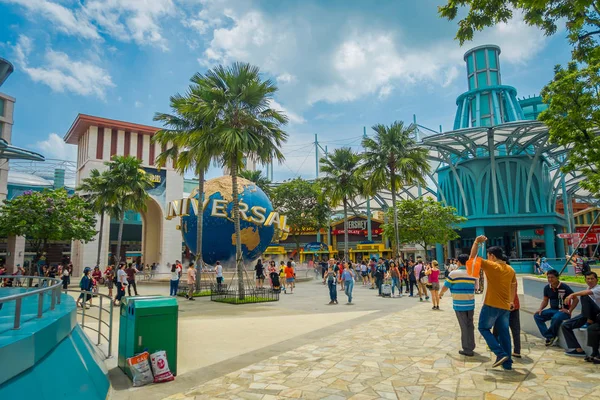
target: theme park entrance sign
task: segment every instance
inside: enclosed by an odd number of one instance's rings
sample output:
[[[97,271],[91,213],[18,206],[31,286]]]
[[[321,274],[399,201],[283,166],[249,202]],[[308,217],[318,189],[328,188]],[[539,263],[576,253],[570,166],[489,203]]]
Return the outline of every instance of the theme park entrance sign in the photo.
[[[369,232],[365,229],[348,229],[348,234],[355,235],[362,235],[367,236]],[[375,229],[372,229],[372,235],[373,235],[377,236],[382,234],[384,229],[378,228]],[[344,234],[344,229],[335,229],[331,231],[333,235],[339,235]]]
[[[277,240],[285,240],[289,232],[289,228],[286,216],[280,214],[276,211],[272,211],[267,215],[265,207],[259,206],[254,206],[250,208],[245,202],[239,201],[239,208],[240,218],[245,221],[264,226],[274,226],[278,231],[280,236]],[[174,200],[169,203],[166,220],[170,220],[177,217],[190,216],[190,207],[196,216],[198,214],[199,201],[195,198],[184,198],[179,200]],[[208,205],[212,200],[211,217],[233,219],[233,215],[228,215],[227,211],[228,201],[220,199],[209,199],[204,200],[203,209],[207,209]]]

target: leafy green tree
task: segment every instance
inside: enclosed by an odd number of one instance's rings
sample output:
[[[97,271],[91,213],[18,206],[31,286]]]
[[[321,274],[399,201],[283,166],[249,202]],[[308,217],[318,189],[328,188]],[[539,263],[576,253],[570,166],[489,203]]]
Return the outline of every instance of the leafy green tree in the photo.
[[[253,170],[242,170],[239,175],[239,176],[248,180],[254,183],[269,197],[272,195],[271,182],[267,177],[262,175],[262,171],[257,170],[251,171]]]
[[[95,228],[96,220],[94,211],[84,199],[78,196],[69,196],[65,189],[52,190],[46,189],[41,192],[26,191],[21,195],[5,202],[0,207],[0,233],[5,236],[24,236],[36,253],[34,263],[47,251],[49,241],[78,241],[89,242],[96,234]]]
[[[546,35],[553,35],[558,31],[559,25],[564,24],[567,32],[567,37],[574,48],[573,57],[581,62],[590,56],[597,58],[598,40],[600,33],[600,3],[596,0],[555,0],[551,1],[529,0],[448,0],[447,5],[438,7],[439,15],[452,21],[457,18],[460,8],[465,7],[469,10],[464,18],[460,20],[456,38],[462,44],[466,41],[472,40],[476,31],[481,31],[485,28],[510,21],[513,17],[516,10],[523,13],[523,19],[528,25],[540,27]]]
[[[107,172],[100,173],[98,170],[94,169],[90,173],[89,177],[85,178],[77,189],[78,192],[83,192],[82,195],[88,203],[93,211],[100,215],[100,229],[98,237],[98,252],[96,265],[100,267],[102,244],[102,233],[104,229],[104,217],[106,213],[116,216],[117,213],[113,203],[114,201],[108,182]]]
[[[207,146],[208,142],[204,139],[204,135],[209,135],[210,131],[207,127],[202,116],[194,109],[195,95],[199,90],[199,86],[196,81],[197,75],[191,79],[191,84],[186,95],[182,96],[178,94],[170,98],[170,104],[173,114],[156,113],[154,119],[163,123],[165,127],[157,132],[153,137],[153,141],[159,143],[165,150],[160,153],[157,159],[158,165],[165,165],[168,161],[172,161],[175,170],[182,174],[192,169],[198,178],[198,201],[196,259],[196,267],[198,271],[196,278],[198,291],[200,287],[201,274],[203,262],[202,248],[203,236],[203,210],[205,175],[214,157],[215,151]]]
[[[306,231],[313,231],[319,229],[327,224],[330,211],[328,206],[321,195],[321,191],[317,183],[307,181],[301,178],[297,178],[278,185],[273,191],[271,200],[272,200],[274,208],[287,217],[287,222],[290,227],[290,234],[296,244],[297,251],[300,247],[300,235]]]
[[[373,195],[382,189],[390,189],[392,198],[392,209],[396,210],[397,200],[397,193],[403,186],[416,184],[427,185],[424,176],[431,170],[427,158],[428,150],[417,146],[415,138],[416,125],[412,124],[406,127],[402,121],[396,121],[389,126],[379,124],[372,127],[376,134],[373,138],[367,137],[363,139],[362,144],[364,151],[362,156],[364,162],[361,168],[361,172],[367,174],[366,187],[369,194]],[[392,219],[395,230],[394,236],[396,245],[399,244],[398,219],[394,211]],[[394,254],[398,254],[397,247]]]
[[[108,168],[106,174],[107,184],[112,195],[110,202],[115,208],[116,217],[119,221],[118,240],[116,255],[114,256],[117,264],[121,261],[121,250],[123,229],[125,212],[130,210],[138,212],[144,212],[147,208],[146,204],[149,197],[147,190],[151,188],[154,184],[150,175],[145,172],[142,168],[142,161],[132,156],[113,156],[112,161],[104,163]]]
[[[250,158],[265,165],[275,160],[284,161],[284,156],[280,149],[288,136],[281,127],[287,123],[288,119],[283,113],[270,108],[270,103],[278,87],[269,79],[262,79],[259,68],[246,63],[235,63],[230,67],[218,66],[207,71],[204,75],[198,73],[193,79],[198,85],[198,90],[194,94],[194,107],[199,116],[210,129],[210,134],[203,136],[206,148],[218,149],[217,158],[220,164],[230,172],[232,181],[233,212],[236,244],[236,264],[238,276],[238,287],[241,299],[245,298],[243,277],[244,273],[240,228],[238,175],[245,168],[244,159]]]
[[[385,236],[390,237],[394,237],[395,233],[399,232],[398,239],[400,243],[419,243],[427,250],[428,246],[437,243],[445,243],[460,236],[456,231],[460,229],[459,224],[466,221],[466,218],[458,215],[456,209],[452,207],[446,206],[439,202],[429,199],[418,198],[420,199],[398,201],[396,206],[398,221],[398,231],[395,230],[394,224],[383,224],[383,231]],[[388,209],[387,214],[389,220],[391,220],[394,209]]]
[[[541,114],[539,119],[548,125],[550,141],[571,150],[562,168],[563,172],[581,171],[585,178],[579,184],[597,197],[600,193],[600,139],[597,134],[600,127],[600,102],[599,87],[600,49],[598,42],[600,35],[600,2],[592,0],[569,0],[549,1],[527,0],[499,0],[489,1],[467,0],[449,0],[447,4],[439,8],[440,15],[451,20],[456,18],[461,7],[468,7],[468,14],[460,21],[456,38],[462,43],[473,38],[474,32],[511,19],[515,10],[522,12],[526,23],[540,28],[548,35],[555,34],[563,23],[572,47],[572,61],[566,67],[556,66],[553,80],[542,91],[543,100],[549,108]]]
[[[344,256],[348,261],[349,257],[348,228],[348,208],[350,199],[363,194],[365,187],[365,183],[359,170],[361,158],[348,147],[344,147],[337,149],[330,155],[320,159],[320,171],[325,175],[318,180],[323,191],[323,195],[329,202],[332,207],[336,207],[342,204],[344,209]]]

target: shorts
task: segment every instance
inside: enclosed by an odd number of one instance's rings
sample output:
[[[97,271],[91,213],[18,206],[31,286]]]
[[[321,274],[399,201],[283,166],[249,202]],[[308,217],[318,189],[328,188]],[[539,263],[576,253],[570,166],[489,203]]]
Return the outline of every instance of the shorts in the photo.
[[[431,290],[440,290],[440,286],[439,282],[432,282],[431,285]]]
[[[106,285],[108,289],[112,289],[114,285],[114,282],[111,280],[107,280],[106,283]]]
[[[293,278],[286,278],[286,282],[290,283],[294,282],[295,279]]]
[[[367,272],[361,272],[361,276],[364,277],[366,277],[367,276]]]
[[[258,275],[257,273],[256,278],[258,280],[265,279],[265,276],[263,275]]]

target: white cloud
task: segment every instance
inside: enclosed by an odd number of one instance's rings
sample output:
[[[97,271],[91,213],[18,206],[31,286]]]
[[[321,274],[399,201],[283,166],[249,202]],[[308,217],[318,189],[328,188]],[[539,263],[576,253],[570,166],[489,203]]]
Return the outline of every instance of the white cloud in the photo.
[[[95,26],[88,21],[81,14],[81,10],[72,10],[60,4],[46,0],[0,0],[2,2],[16,4],[26,8],[29,13],[35,13],[39,14],[43,17],[52,22],[55,27],[60,31],[70,35],[77,36],[88,39],[99,39],[101,38]]]
[[[143,107],[143,103],[139,101],[136,100],[134,104],[134,105],[136,108],[140,108]]]
[[[34,144],[34,147],[39,150],[46,159],[56,159],[61,160],[76,161],[77,157],[77,146],[65,143],[61,137],[55,133],[50,133],[47,139]]]
[[[90,21],[93,21],[108,32],[114,38],[127,41],[132,40],[139,44],[148,44],[155,45],[165,50],[168,48],[166,39],[162,36],[161,21],[167,17],[175,15],[176,9],[173,0],[88,0],[82,7],[82,11]]]
[[[36,67],[31,66],[28,60],[29,55],[33,49],[32,41],[27,37],[22,34],[14,48],[16,59],[22,70],[27,73],[33,81],[43,83],[50,87],[53,91],[62,92],[69,91],[83,96],[94,95],[101,99],[105,98],[106,89],[115,86],[108,72],[102,68],[88,62],[72,60],[67,54],[48,49],[45,54],[45,61],[42,66]]]
[[[25,8],[30,15],[38,15],[51,22],[53,27],[60,31],[69,35],[87,39],[102,40],[101,33],[106,33],[116,39],[127,42],[132,41],[142,45],[154,45],[165,50],[169,47],[166,40],[162,35],[161,23],[165,18],[176,14],[176,8],[173,0],[88,0],[82,3],[78,2],[72,2],[74,7],[68,8],[60,4],[62,0],[0,0],[1,2],[17,4]]]
[[[450,36],[426,43],[419,43],[399,28],[372,27],[356,28],[356,23],[334,21],[323,16],[333,26],[321,31],[311,18],[301,15],[270,15],[254,10],[222,10],[219,18],[229,20],[215,29],[200,62],[204,67],[219,63],[227,64],[233,61],[246,61],[254,64],[275,77],[280,86],[279,98],[295,109],[303,109],[321,101],[332,103],[351,101],[370,95],[385,98],[393,93],[406,91],[409,86],[424,85],[432,90],[448,87],[460,77],[465,68],[462,56],[467,49],[482,43],[498,44],[502,49],[501,62],[517,64],[529,61],[544,47],[546,39],[539,29],[525,25],[520,14],[515,14],[515,19],[507,24],[501,24],[476,35],[477,41],[461,47]],[[213,6],[211,16],[217,15]]]
[[[393,86],[389,85],[383,85],[379,90],[378,98],[381,100],[383,100],[385,99],[391,94],[393,90]]]
[[[279,103],[272,99],[271,98],[269,106],[274,110],[283,112],[288,118],[290,123],[295,124],[301,124],[307,121],[301,116],[289,110],[283,106]]]
[[[292,83],[296,81],[296,77],[295,76],[288,73],[284,73],[276,77],[277,82],[281,84],[287,84]]]

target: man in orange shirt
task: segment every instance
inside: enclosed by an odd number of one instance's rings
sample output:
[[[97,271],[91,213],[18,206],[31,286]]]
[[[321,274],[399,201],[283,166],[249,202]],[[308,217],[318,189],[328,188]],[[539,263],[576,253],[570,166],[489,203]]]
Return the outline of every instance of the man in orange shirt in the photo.
[[[479,318],[478,329],[486,341],[489,348],[497,357],[492,367],[497,367],[501,365],[506,370],[512,370],[511,347],[511,340],[509,330],[509,316],[514,307],[514,301],[517,285],[516,275],[512,267],[506,264],[506,259],[501,248],[494,246],[487,249],[487,260],[482,259],[480,265],[488,280],[488,285],[486,294]],[[472,261],[477,255],[479,245],[487,241],[486,236],[477,236],[470,253],[471,265],[476,263]],[[496,325],[498,338],[493,335],[491,330]],[[472,267],[471,276],[479,275],[479,271],[475,271]]]

